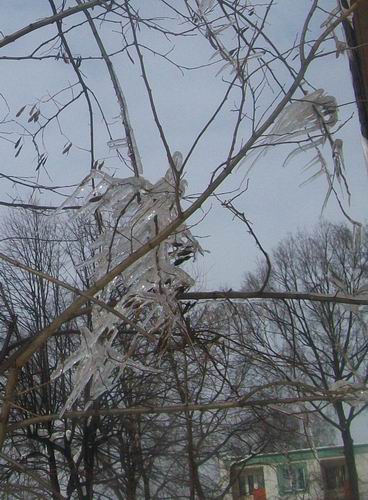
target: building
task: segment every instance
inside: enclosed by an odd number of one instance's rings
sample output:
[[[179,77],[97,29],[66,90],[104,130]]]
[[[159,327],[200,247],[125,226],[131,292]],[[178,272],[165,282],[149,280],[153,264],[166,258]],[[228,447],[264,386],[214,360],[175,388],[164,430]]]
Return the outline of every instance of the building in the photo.
[[[349,492],[349,484],[342,446],[331,446],[314,449],[305,449],[289,451],[285,453],[269,453],[255,456],[233,463],[230,468],[230,476],[232,495],[228,496],[234,500],[353,500]],[[360,444],[354,446],[361,498],[368,499],[368,444]]]

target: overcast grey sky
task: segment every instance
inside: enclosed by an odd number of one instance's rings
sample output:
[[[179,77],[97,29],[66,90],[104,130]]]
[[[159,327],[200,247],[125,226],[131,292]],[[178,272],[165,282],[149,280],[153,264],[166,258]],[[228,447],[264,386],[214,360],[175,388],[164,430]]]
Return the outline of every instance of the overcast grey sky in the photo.
[[[267,251],[289,233],[301,227],[311,227],[320,220],[322,206],[327,190],[327,183],[322,177],[300,188],[300,184],[316,172],[317,167],[303,174],[302,169],[311,157],[298,156],[288,167],[282,169],[282,164],[291,147],[273,148],[257,163],[249,176],[249,189],[238,201],[238,206],[248,217]],[[153,89],[161,96],[159,109],[168,125],[170,141],[174,148],[186,152],[195,132],[205,120],[220,94],[221,82],[209,77],[210,70],[189,73],[182,77],[171,68],[166,68],[164,74],[153,70],[151,78]],[[243,272],[253,268],[258,255],[255,245],[242,224],[232,220],[231,215],[222,209],[214,199],[204,209],[212,208],[195,232],[205,237],[202,245],[210,251],[197,265],[206,287],[213,288],[221,285],[235,288],[239,286]],[[344,141],[347,175],[352,196],[349,212],[353,218],[364,221],[367,183],[366,169],[363,160],[355,105],[347,105],[340,109],[340,120],[344,121],[354,114],[353,118],[339,135]],[[207,140],[188,166],[187,175],[190,191],[195,192],[206,186],[209,174],[228,139],[228,132],[231,128],[229,116],[224,116],[209,132]],[[336,97],[339,104],[347,103],[354,100],[346,55],[337,59],[333,55],[322,59],[311,68],[310,79],[316,88],[324,88],[326,92]],[[301,28],[301,23],[311,2],[278,1],[266,29],[284,49],[288,48]],[[206,58],[208,51],[207,45],[199,53],[183,48],[179,53],[186,63],[198,64]],[[227,182],[221,191],[231,190],[237,187],[249,165],[247,161]],[[323,215],[330,220],[342,220],[342,215],[336,203],[331,199]],[[152,167],[147,160],[151,154],[149,147],[142,152],[146,170],[150,172]],[[325,8],[331,7],[335,1],[325,1]]]
[[[251,221],[260,240],[268,251],[290,232],[302,227],[311,227],[319,221],[328,184],[322,177],[300,188],[301,183],[317,171],[316,167],[303,174],[302,168],[311,157],[299,156],[284,169],[281,165],[291,148],[285,147],[274,148],[260,159],[250,173],[248,191],[237,200],[237,205]],[[222,96],[226,85],[222,80],[226,75],[214,76],[220,66],[208,67],[183,73],[162,58],[146,51],[145,55],[150,81],[160,117],[172,151],[179,150],[185,155],[197,134]],[[191,222],[200,224],[194,229],[208,253],[196,263],[194,272],[201,276],[201,285],[211,289],[223,286],[238,288],[244,272],[254,268],[258,253],[254,243],[242,224],[232,221],[231,215],[223,209],[214,198],[204,206],[204,212],[195,216]],[[148,108],[148,103],[136,57],[131,49],[130,56],[135,58],[135,65],[125,56],[115,56],[114,62],[128,101],[129,110],[142,156],[145,176],[153,182],[165,173],[167,162]],[[36,62],[2,61],[3,86],[2,91],[11,109],[11,117],[24,104],[30,104],[76,80],[70,65],[49,60]],[[207,184],[212,171],[222,161],[231,136],[231,130],[234,120],[230,102],[225,111],[209,130],[187,166],[188,194],[200,192]],[[341,122],[354,115],[338,136],[343,138],[347,175],[352,196],[349,214],[360,221],[364,221],[367,183],[366,171],[361,151],[356,109],[352,104],[340,108]],[[68,139],[61,136],[55,124],[44,137],[50,156],[46,172],[40,172],[40,180],[46,184],[79,182],[89,171],[88,155],[73,147],[68,157],[59,154]],[[316,88],[323,88],[342,104],[353,100],[347,56],[321,58],[311,69],[308,77]],[[308,1],[280,0],[275,6],[266,29],[280,47],[287,49],[300,31]],[[169,56],[182,65],[193,66],[209,63],[214,51],[205,41],[189,36],[183,41],[176,38],[168,41],[154,33],[143,34],[155,51],[173,49]],[[45,1],[26,2],[15,0],[9,4],[2,18],[0,29],[6,34],[50,13]],[[103,63],[85,61],[82,66],[88,83],[102,102],[108,120],[112,122],[118,111]],[[80,99],[72,113],[66,114],[62,122],[68,138],[83,147],[88,147],[88,117],[84,100]],[[26,145],[15,162],[13,150],[5,140],[0,145],[5,161],[3,169],[5,174],[35,176],[35,164],[29,162],[31,147]],[[107,170],[123,177],[129,174],[115,158],[106,158],[109,154],[99,117],[96,119],[97,139],[97,157],[104,158]],[[46,28],[28,36],[4,50],[3,54],[24,54],[48,35],[54,33],[53,28]],[[75,54],[98,55],[97,47],[86,43],[87,37],[70,32],[69,39]],[[240,184],[249,165],[245,162],[222,187],[222,191],[234,189]],[[102,33],[113,51],[122,43],[118,28],[107,26]],[[342,215],[335,202],[331,199],[323,216],[330,220],[342,220]],[[2,199],[9,200],[14,194],[13,185],[4,182],[1,191]],[[149,15],[160,14],[152,2]],[[335,0],[325,0],[326,9],[333,6]],[[18,198],[29,196],[18,189]],[[51,109],[44,105],[45,113],[50,115]],[[18,135],[5,136],[15,141]],[[120,135],[118,122],[115,134]]]

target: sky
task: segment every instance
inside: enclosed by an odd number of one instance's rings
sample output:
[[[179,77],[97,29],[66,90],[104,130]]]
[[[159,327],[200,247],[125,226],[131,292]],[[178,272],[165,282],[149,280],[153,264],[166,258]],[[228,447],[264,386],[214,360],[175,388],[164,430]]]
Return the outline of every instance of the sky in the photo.
[[[248,189],[237,201],[237,207],[245,214],[266,250],[270,251],[281,240],[299,228],[311,228],[320,220],[327,184],[323,176],[306,185],[300,185],[317,171],[317,167],[304,173],[302,169],[311,157],[298,156],[286,167],[282,166],[291,147],[274,148],[258,160],[248,176]],[[148,51],[144,54],[151,86],[160,118],[172,151],[179,150],[185,155],[202,127],[223,95],[228,75],[223,73],[215,77],[220,64],[182,72],[163,58]],[[246,228],[212,198],[190,222],[195,225],[194,231],[207,251],[204,257],[199,258],[192,271],[200,278],[200,286],[209,289],[224,287],[236,289],[240,286],[245,272],[254,269],[260,255]],[[88,174],[89,156],[73,146],[88,147],[88,117],[85,104],[81,97],[71,113],[65,113],[61,120],[65,136],[61,135],[56,121],[43,136],[50,159],[39,173],[39,181],[46,184],[75,184]],[[154,182],[166,172],[167,160],[153,123],[136,56],[131,49],[129,55],[134,64],[125,56],[115,56],[114,63],[128,102],[129,110],[142,158],[145,177]],[[46,60],[33,62],[3,61],[4,94],[11,110],[10,117],[25,103],[30,105],[76,80],[72,69],[63,62]],[[207,185],[212,172],[223,159],[229,145],[235,120],[230,104],[210,128],[189,162],[185,173],[189,196],[202,191]],[[340,108],[340,122],[352,117],[338,135],[344,140],[344,153],[351,196],[351,206],[346,205],[351,216],[362,222],[365,218],[366,169],[362,155],[356,109],[350,104]],[[308,75],[315,88],[323,88],[341,104],[350,103],[353,97],[347,57],[320,57]],[[157,52],[170,51],[168,57],[185,66],[198,66],[211,63],[214,51],[207,41],[191,37],[167,40],[151,32],[140,35]],[[278,1],[266,29],[282,49],[288,48],[298,34],[309,2]],[[82,68],[89,84],[100,100],[109,122],[115,122],[116,136],[121,133],[117,107],[103,63],[99,61],[84,61]],[[15,0],[8,7],[0,28],[5,34],[49,13],[42,1],[27,3]],[[7,135],[0,145],[7,160],[4,173],[35,176],[35,163],[30,165],[28,151],[34,157],[29,144],[25,144],[22,152],[16,160],[7,139],[15,141],[18,135]],[[120,177],[130,175],[126,168],[109,155],[101,119],[96,117],[96,157],[105,160],[105,170]],[[53,31],[45,28],[8,47],[4,54],[23,54]],[[98,55],[97,47],[86,43],[88,32],[83,28],[77,36],[73,31],[68,37],[76,55]],[[245,176],[251,162],[245,162],[222,186],[222,191],[230,191],[246,181]],[[119,29],[100,29],[109,48],[116,50],[121,42]],[[335,222],[343,219],[341,212],[331,198],[322,216]],[[14,196],[14,186],[4,183],[1,191],[4,201]],[[68,155],[62,155],[61,151],[69,139],[74,143]],[[41,107],[48,117],[55,111],[44,102]],[[18,188],[17,197],[23,199],[30,194]],[[154,2],[147,15],[158,15]],[[66,91],[60,101],[70,100],[71,92]],[[268,103],[271,94],[265,89],[264,94]],[[335,1],[325,1],[326,8],[331,7]],[[326,156],[329,163],[331,154],[327,151]],[[223,195],[222,200],[228,199],[231,195]],[[244,129],[246,139],[250,131]],[[45,192],[38,197],[45,199]]]
[[[37,172],[31,141],[24,136],[25,130],[36,130],[36,125],[27,122],[29,109],[37,102],[44,116],[52,116],[56,108],[49,97],[64,88],[65,92],[54,97],[58,103],[65,103],[78,93],[75,83],[76,79],[71,67],[63,62],[48,59],[41,61],[0,61],[2,68],[2,89],[0,147],[3,160],[2,172],[45,184],[77,184],[88,174],[90,166],[88,153],[89,119],[85,103],[82,97],[39,137],[39,146],[50,154],[47,164]],[[175,36],[166,37],[155,31],[142,30],[138,34],[147,47],[143,52],[157,111],[172,151],[179,150],[185,155],[224,94],[231,74],[226,70],[217,75],[222,63],[215,64],[214,51],[206,39],[199,40],[190,34],[183,39]],[[261,156],[247,176],[251,161],[246,162],[232,174],[219,191],[222,200],[230,199],[233,191],[241,186],[248,188],[236,201],[236,206],[250,222],[264,248],[269,252],[284,238],[298,229],[310,229],[320,221],[327,185],[323,176],[303,185],[317,171],[317,167],[303,171],[311,155],[298,155],[286,168],[282,165],[291,148],[283,145]],[[222,207],[217,199],[211,198],[189,222],[206,252],[189,270],[197,279],[196,289],[240,288],[245,272],[254,270],[261,256],[253,240],[242,223],[233,220],[232,215]],[[354,100],[347,58],[321,55],[307,76],[315,89],[324,88],[327,94],[335,96],[339,105],[339,124],[349,121],[336,135],[343,140],[347,179],[351,193],[350,207],[345,196],[344,204],[352,218],[364,223],[366,216],[367,167],[364,163],[355,106],[350,103]],[[142,159],[145,176],[153,182],[163,176],[168,167],[166,156],[153,121],[136,54],[131,47],[128,52],[114,57],[113,61],[129,106],[129,111]],[[226,156],[235,122],[234,111],[238,95],[234,92],[223,110],[208,130],[189,161],[184,175],[188,183],[188,202],[207,186],[213,172]],[[309,0],[278,0],[264,29],[282,50],[287,50],[300,34]],[[116,139],[122,135],[118,107],[102,61],[82,61],[81,68],[88,84],[99,100]],[[2,10],[0,30],[5,35],[51,13],[45,1],[12,0]],[[96,111],[95,122],[96,158],[104,160],[106,172],[121,177],[132,175],[107,148],[108,138],[101,118]],[[1,55],[18,56],[30,52],[44,39],[54,34],[53,28],[44,28],[3,49]],[[98,55],[97,47],[89,42],[88,29],[83,25],[78,32],[70,31],[68,39],[75,55]],[[121,25],[112,24],[98,27],[110,51],[122,48]],[[29,200],[30,192],[3,180],[0,190],[0,200]],[[331,198],[322,216],[331,221],[345,220],[335,201]],[[42,202],[61,203],[64,198],[37,191],[35,196]],[[260,109],[266,108],[273,98],[272,91],[266,87],[258,104]],[[145,4],[147,16],[159,15],[156,2]],[[20,136],[24,142],[23,151],[15,158],[14,144]],[[319,12],[313,26],[317,33],[326,14]],[[322,4],[327,11],[335,6],[335,0],[325,0]],[[252,131],[245,124],[241,131],[246,141]],[[25,104],[29,107],[17,120],[14,114]],[[67,155],[63,155],[62,150],[69,141],[74,144]],[[186,67],[199,69],[181,70],[168,60]],[[166,24],[175,23],[175,16],[170,12],[171,19],[165,20]],[[249,72],[256,68],[257,60],[249,64]],[[326,148],[326,158],[331,166],[331,154]],[[39,54],[45,55],[48,47],[41,47]],[[326,46],[326,51],[334,49],[332,42]],[[224,33],[224,44],[232,42]],[[280,69],[280,78],[287,79]],[[67,194],[70,189],[58,191]],[[368,441],[368,431],[363,438]]]
[[[321,177],[303,186],[300,185],[317,171],[317,167],[303,173],[303,167],[309,159],[299,156],[286,167],[281,166],[291,148],[279,147],[267,152],[252,169],[248,177],[248,189],[237,201],[237,206],[249,220],[265,249],[269,251],[290,232],[295,232],[297,228],[309,228],[318,223],[327,189],[326,181]],[[182,73],[162,58],[146,51],[145,56],[151,85],[159,114],[172,151],[179,150],[185,155],[197,134],[208,118],[224,92],[226,74],[213,78],[220,65],[207,67]],[[254,269],[259,253],[246,228],[212,198],[190,222],[195,225],[194,231],[207,251],[204,258],[199,258],[193,270],[200,278],[201,286],[210,289],[221,287],[238,288],[246,271]],[[138,64],[117,56],[114,62],[126,96],[144,167],[144,175],[154,182],[166,172],[167,160],[151,118]],[[88,117],[85,104],[81,98],[74,109],[64,120],[65,137],[61,136],[57,125],[51,126],[44,139],[50,158],[45,170],[40,171],[39,181],[46,184],[79,182],[89,171],[89,156],[73,147],[68,156],[59,154],[69,139],[83,148],[88,148]],[[2,61],[6,78],[4,93],[13,115],[24,104],[32,104],[76,80],[72,71],[64,62],[47,60],[35,62]],[[188,164],[185,175],[188,182],[187,194],[192,195],[203,190],[217,164],[222,161],[230,140],[234,113],[226,109],[210,129]],[[346,205],[352,217],[360,221],[365,219],[366,168],[361,151],[356,109],[352,104],[340,108],[340,122],[354,115],[338,136],[344,140],[344,153],[351,196],[351,206]],[[316,88],[323,88],[341,103],[351,102],[353,97],[346,55],[337,59],[332,55],[313,65],[308,77]],[[297,2],[282,0],[277,3],[267,29],[280,46],[287,48],[300,31],[305,9],[309,2]],[[183,41],[173,40],[168,43],[156,34],[144,33],[155,51],[173,50],[168,56],[183,65],[194,66],[209,63],[214,51],[208,43],[189,37]],[[88,82],[95,91],[104,107],[108,121],[113,122],[118,113],[103,63],[85,61],[82,67]],[[6,34],[48,13],[42,1],[32,2],[32,8],[28,10],[23,1],[14,0],[8,8],[8,16],[3,16],[1,30]],[[0,146],[9,157],[4,169],[5,173],[35,176],[35,163],[30,165],[27,144],[16,160],[8,141],[4,140]],[[130,174],[115,158],[109,158],[106,137],[100,139],[101,120],[96,117],[96,157],[104,159],[107,171],[121,177]],[[28,36],[10,47],[4,54],[23,54],[53,30],[47,28]],[[70,42],[77,55],[99,54],[97,49],[82,36],[70,32]],[[245,175],[250,163],[245,163],[229,178],[221,189],[228,192],[246,182]],[[322,215],[329,220],[343,220],[342,213],[331,199]],[[112,50],[121,42],[117,29],[112,33],[101,31]],[[14,185],[4,184],[1,197],[7,201],[14,195]],[[287,13],[294,23],[285,23],[281,12]],[[44,104],[41,109],[52,115],[51,107]],[[18,189],[18,197],[23,199],[29,194]],[[121,134],[116,118],[116,135]],[[334,1],[325,1],[326,8],[332,5]],[[72,92],[65,91],[65,101]],[[18,136],[14,133],[10,140],[15,141]],[[153,5],[150,14],[157,14]],[[231,195],[223,195],[223,201]]]

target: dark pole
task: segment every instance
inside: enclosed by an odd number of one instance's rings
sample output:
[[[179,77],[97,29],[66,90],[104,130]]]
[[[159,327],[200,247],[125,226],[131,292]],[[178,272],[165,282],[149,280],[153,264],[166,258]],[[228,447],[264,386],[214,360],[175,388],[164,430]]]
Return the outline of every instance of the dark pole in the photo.
[[[347,9],[357,4],[356,9],[353,14],[351,19],[344,21],[343,25],[349,51],[349,63],[352,76],[354,91],[358,109],[360,125],[363,138],[365,154],[368,163],[368,0],[340,0],[342,7]]]

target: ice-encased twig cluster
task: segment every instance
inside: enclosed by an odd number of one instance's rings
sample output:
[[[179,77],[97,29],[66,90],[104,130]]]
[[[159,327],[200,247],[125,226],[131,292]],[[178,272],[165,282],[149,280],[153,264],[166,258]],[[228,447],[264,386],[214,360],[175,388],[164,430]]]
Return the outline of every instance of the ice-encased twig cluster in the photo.
[[[333,139],[331,133],[338,120],[338,106],[334,96],[326,95],[324,89],[318,89],[298,99],[295,98],[284,107],[265,135],[255,144],[253,152],[248,153],[244,161],[251,162],[248,172],[271,147],[277,144],[292,144],[297,145],[286,158],[284,166],[298,155],[310,151],[314,152],[314,156],[305,166],[305,170],[318,166],[318,171],[309,178],[308,182],[321,175],[326,176],[329,186],[323,207],[324,208],[334,188],[334,178],[338,181],[343,189],[350,196],[344,173],[343,144],[341,139]],[[237,45],[229,34],[239,31],[238,16],[249,18],[254,12],[254,7],[251,2],[244,2],[236,11],[236,15],[219,16],[216,10],[216,2],[209,0],[198,0],[193,8],[193,16],[196,21],[201,20],[199,29],[208,40],[215,51],[211,58],[222,64],[216,75],[225,72],[235,74],[244,91],[250,85],[248,77],[248,67],[252,60],[264,65],[272,64],[267,59],[267,52],[263,49],[247,43]],[[320,149],[328,139],[330,143],[334,167],[332,173]],[[339,6],[321,26],[328,26],[340,11]],[[335,36],[337,55],[345,47]],[[258,27],[254,25],[254,35],[256,39]],[[253,23],[246,26],[246,30],[250,29]]]
[[[94,258],[79,265],[93,271],[92,280],[98,280],[136,250],[153,238],[179,215],[180,199],[184,195],[185,183],[180,177],[181,153],[175,153],[172,160],[176,170],[169,168],[164,177],[154,185],[142,177],[117,178],[96,170],[84,179],[74,193],[61,207],[79,204],[78,215],[84,218],[97,218],[100,234],[94,243]],[[198,252],[202,252],[200,246],[187,227],[182,225],[172,234],[112,281],[101,291],[98,298],[113,306],[117,311],[146,331],[148,336],[160,338],[169,335],[175,329],[180,329],[182,319],[176,298],[177,294],[192,286],[195,281],[179,266],[185,261],[195,257]],[[118,352],[112,346],[119,332],[119,321],[114,315],[95,304],[93,316],[93,329],[82,328],[80,348],[56,368],[52,378],[56,378],[79,363],[75,373],[74,388],[62,411],[69,409],[82,393],[88,383],[91,401],[110,388],[117,375],[127,366],[139,370],[152,369],[132,360],[129,354]]]
[[[318,151],[318,147],[324,144],[332,129],[336,124],[338,120],[338,108],[336,100],[333,96],[326,95],[324,89],[319,89],[306,95],[302,99],[297,99],[285,106],[278,116],[271,128],[264,137],[261,143],[257,145],[256,152],[260,147],[260,151],[249,168],[252,168],[259,158],[267,152],[270,146],[281,144],[292,144],[297,143],[298,145],[287,157],[283,164],[285,165],[299,154],[304,153],[309,150],[314,150]]]

